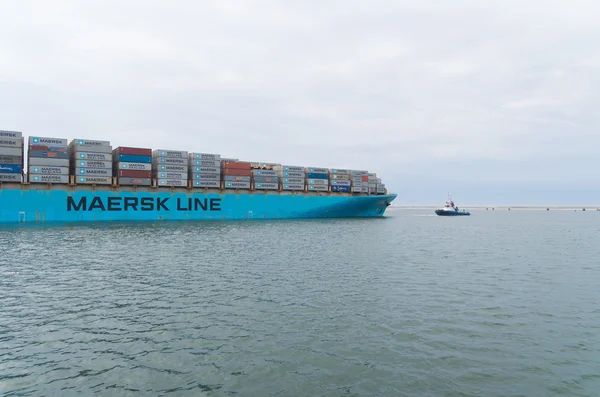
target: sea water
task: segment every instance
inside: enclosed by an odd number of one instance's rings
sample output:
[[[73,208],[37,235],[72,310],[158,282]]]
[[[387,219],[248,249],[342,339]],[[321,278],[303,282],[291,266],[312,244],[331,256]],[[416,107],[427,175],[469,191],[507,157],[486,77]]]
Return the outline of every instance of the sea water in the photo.
[[[4,396],[139,395],[216,396],[596,396],[600,390],[600,212],[546,211],[473,211],[471,217],[439,218],[430,211],[389,210],[385,219],[273,221],[90,225],[69,227],[0,228],[0,394]]]

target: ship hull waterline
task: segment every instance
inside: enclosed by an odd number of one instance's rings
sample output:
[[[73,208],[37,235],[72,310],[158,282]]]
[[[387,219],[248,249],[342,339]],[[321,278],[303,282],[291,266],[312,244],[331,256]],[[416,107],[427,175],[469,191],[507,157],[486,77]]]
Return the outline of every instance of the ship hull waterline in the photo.
[[[61,223],[104,222],[235,220],[341,218],[374,218],[383,217],[386,209],[396,197],[396,194],[376,195],[360,195],[331,193],[216,190],[173,188],[124,188],[72,186],[59,187],[55,185],[48,187],[25,185],[21,187],[12,188],[3,186],[0,190],[0,224]]]

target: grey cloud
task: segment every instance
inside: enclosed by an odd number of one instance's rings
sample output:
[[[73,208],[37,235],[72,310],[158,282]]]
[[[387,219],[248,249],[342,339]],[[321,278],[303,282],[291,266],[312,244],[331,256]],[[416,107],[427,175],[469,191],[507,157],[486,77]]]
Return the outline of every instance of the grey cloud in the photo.
[[[393,1],[313,1],[289,3],[270,1],[181,1],[176,4],[142,1],[41,2],[31,0],[9,4],[0,31],[1,128],[22,130],[26,134],[109,139],[115,144],[212,151],[249,160],[270,161],[378,171],[393,191],[403,192],[416,188],[407,182],[437,183],[436,174],[460,170],[461,178],[502,183],[519,197],[522,180],[572,188],[569,175],[575,174],[582,187],[598,184],[599,117],[597,113],[600,52],[592,39],[600,33],[595,18],[600,8],[594,1],[575,1],[568,4],[556,1],[485,2],[464,0],[453,3]]]

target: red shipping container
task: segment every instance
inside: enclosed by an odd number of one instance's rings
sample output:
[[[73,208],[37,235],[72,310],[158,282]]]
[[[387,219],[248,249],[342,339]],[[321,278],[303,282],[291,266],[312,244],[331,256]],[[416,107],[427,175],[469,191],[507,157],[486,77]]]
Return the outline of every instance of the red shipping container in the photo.
[[[40,145],[31,145],[33,146],[29,146],[29,150],[40,151],[49,151],[49,147],[48,146]]]
[[[44,145],[31,145],[30,147],[29,145],[29,150],[38,151],[50,151],[51,149],[52,148],[54,152],[59,152],[64,153],[68,152],[66,148],[58,148],[50,146]]]
[[[224,175],[235,176],[251,176],[251,170],[249,169],[230,169],[226,168],[222,171]]]
[[[362,176],[362,178],[361,178],[363,182],[369,182],[368,176]]]
[[[148,156],[152,156],[152,149],[143,148],[123,147],[117,147],[117,152],[120,156],[121,154],[126,155],[135,155]]]
[[[251,168],[251,164],[247,162],[224,162],[223,164],[223,168],[227,169],[231,169],[250,170]]]
[[[151,178],[152,176],[152,171],[134,170],[119,170],[118,172],[118,176],[120,177],[133,178]]]

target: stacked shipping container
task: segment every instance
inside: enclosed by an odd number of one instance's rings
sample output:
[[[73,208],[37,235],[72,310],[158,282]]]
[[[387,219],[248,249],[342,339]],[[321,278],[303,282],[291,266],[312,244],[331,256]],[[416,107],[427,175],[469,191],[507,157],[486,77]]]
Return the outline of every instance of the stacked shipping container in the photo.
[[[329,182],[332,192],[342,192],[346,193],[351,191],[352,179],[351,171],[342,169],[331,169],[329,177],[330,178]]]
[[[21,132],[11,131],[4,131],[0,130],[0,182],[22,182],[23,168],[23,148],[24,144]]]
[[[221,159],[219,154],[197,153],[190,153],[189,158],[190,178],[192,182],[192,187],[199,188],[221,188]]]
[[[305,184],[306,180],[305,175],[305,168],[298,166],[283,165],[274,167],[281,182],[282,190],[289,191],[305,191]]]
[[[28,165],[28,179],[29,183],[38,183],[69,184],[69,151],[67,139],[59,138],[35,137],[29,137],[27,161]]]
[[[250,189],[252,172],[251,169],[251,164],[247,162],[232,161],[222,161],[222,166],[223,184],[225,189]]]
[[[117,184],[127,186],[152,186],[152,150],[147,148],[119,147],[113,150],[113,174],[117,179]]]
[[[188,158],[188,151],[179,151],[159,149],[154,151],[152,157],[152,165],[154,177],[157,179],[157,185],[160,187],[188,187],[188,175],[189,171]]]
[[[254,189],[259,190],[279,190],[279,179],[278,172],[273,168],[282,166],[280,164],[268,163],[252,163],[252,181],[254,185]]]
[[[112,185],[112,147],[109,141],[74,139],[69,143],[70,165],[71,173],[74,177],[75,184],[87,184]]]
[[[325,168],[311,167],[305,168],[307,191],[318,191],[325,192],[329,191],[329,170]]]
[[[369,186],[368,171],[352,171],[352,188],[353,192],[358,193],[369,193]]]

